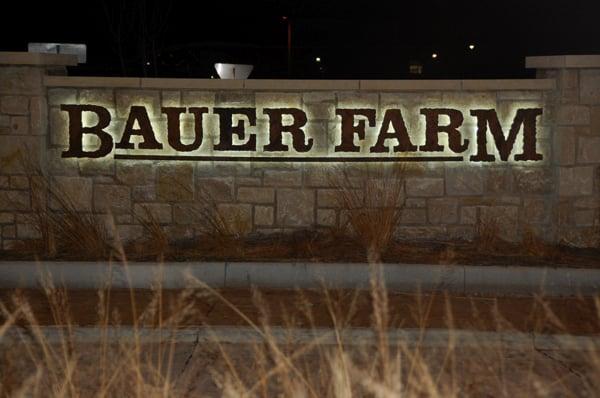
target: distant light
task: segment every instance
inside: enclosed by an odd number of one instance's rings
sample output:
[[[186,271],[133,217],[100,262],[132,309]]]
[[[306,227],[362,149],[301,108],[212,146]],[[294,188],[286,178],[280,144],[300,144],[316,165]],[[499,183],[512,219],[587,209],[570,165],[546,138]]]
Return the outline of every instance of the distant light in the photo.
[[[473,44],[469,44],[468,48],[471,50],[474,50],[475,49],[475,45]]]
[[[285,20],[284,21],[288,19],[288,18],[289,17],[285,16],[280,17],[283,19],[281,20]]]
[[[211,75],[210,78],[213,79],[214,79],[214,75]]]
[[[431,59],[435,59],[439,56],[438,55],[437,53],[432,53],[431,57],[433,58]]]
[[[146,65],[149,66],[150,66],[150,62],[146,62]]]
[[[318,64],[319,63],[321,62],[321,58],[320,57],[316,57],[315,60]]]

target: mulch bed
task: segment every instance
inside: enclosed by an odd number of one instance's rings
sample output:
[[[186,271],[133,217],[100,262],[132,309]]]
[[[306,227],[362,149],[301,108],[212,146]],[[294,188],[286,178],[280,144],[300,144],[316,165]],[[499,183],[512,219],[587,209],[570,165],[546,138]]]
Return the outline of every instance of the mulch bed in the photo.
[[[294,234],[250,235],[242,239],[225,238],[217,239],[207,237],[169,243],[166,248],[159,250],[153,241],[142,241],[131,243],[124,248],[126,257],[132,261],[155,261],[160,258],[169,261],[241,261],[290,262],[295,261],[318,262],[345,262],[362,263],[367,262],[366,252],[359,243],[350,237],[317,232],[303,231]],[[384,263],[487,265],[559,266],[567,267],[590,268],[600,267],[600,248],[579,248],[563,245],[550,245],[539,242],[527,245],[501,241],[483,243],[476,241],[405,241],[399,240],[391,243],[380,257]],[[51,258],[40,255],[35,249],[35,245],[10,251],[0,251],[0,260],[103,260],[88,257],[85,253],[72,253],[62,252]]]
[[[390,327],[415,328],[454,328],[489,331],[506,330],[546,333],[600,334],[600,320],[594,298],[487,297],[433,294],[403,294],[390,292],[388,296],[390,313]],[[286,290],[262,289],[258,300],[255,292],[249,289],[223,289],[218,292],[257,325],[266,320],[269,325],[293,327],[334,327],[331,314],[335,314],[338,327],[369,327],[372,323],[373,305],[369,291],[333,290],[327,292],[316,290]],[[194,299],[195,313],[187,315],[179,326],[210,325],[249,326],[239,315],[213,294],[201,294]],[[120,325],[131,325],[133,320],[131,300],[132,291],[138,316],[149,306],[156,293],[146,290],[112,289],[110,293],[110,313],[118,311]],[[73,325],[88,326],[97,324],[98,294],[96,290],[69,290],[66,296]],[[53,325],[57,324],[45,293],[35,289],[26,289],[17,291],[31,306],[40,325]],[[163,320],[174,313],[173,305],[183,292],[175,290],[163,290],[162,295]],[[10,308],[15,308],[14,296],[15,290],[2,289],[0,293],[0,301]]]

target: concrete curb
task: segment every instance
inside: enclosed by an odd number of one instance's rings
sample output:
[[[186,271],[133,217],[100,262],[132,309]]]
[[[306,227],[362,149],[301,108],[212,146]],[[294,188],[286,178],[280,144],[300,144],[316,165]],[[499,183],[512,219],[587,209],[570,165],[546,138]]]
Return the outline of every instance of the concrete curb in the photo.
[[[109,283],[114,288],[126,288],[147,289],[160,281],[163,288],[171,289],[182,288],[190,285],[190,276],[216,288],[232,287],[295,288],[369,288],[370,267],[366,264],[354,263],[247,263],[205,262],[131,263],[126,267],[119,263],[97,262],[0,262],[0,288],[26,288],[39,287],[44,279],[50,278],[55,285],[63,285],[72,289],[95,289]],[[596,295],[600,293],[600,269],[553,268],[547,267],[439,265],[418,264],[384,264],[382,270],[388,289],[399,292],[418,292],[444,291],[460,294],[528,295],[541,294],[552,296]]]
[[[389,329],[387,335],[390,346],[437,348],[447,348],[450,342],[460,348],[472,347],[524,349],[533,348],[540,350],[580,350],[587,351],[600,347],[600,337],[556,334],[535,334],[520,332],[499,332],[456,329],[452,330],[442,329]],[[260,344],[266,341],[264,333],[250,327],[210,326],[175,329],[139,328],[119,326],[100,329],[96,327],[76,327],[71,329],[73,342],[93,344],[103,341],[112,342],[121,344],[138,340],[141,344],[154,344],[173,340],[181,344],[189,343],[210,344]],[[309,344],[317,342],[321,345],[337,345],[338,341],[334,329],[328,328],[315,328],[311,329],[299,328],[270,327],[268,337],[279,344]],[[369,328],[347,328],[339,332],[344,345],[354,346],[375,345],[379,342],[375,331]],[[65,340],[65,328],[60,326],[39,327],[45,342],[52,344],[59,344]],[[13,327],[0,338],[0,344],[15,344],[32,338],[32,334]]]

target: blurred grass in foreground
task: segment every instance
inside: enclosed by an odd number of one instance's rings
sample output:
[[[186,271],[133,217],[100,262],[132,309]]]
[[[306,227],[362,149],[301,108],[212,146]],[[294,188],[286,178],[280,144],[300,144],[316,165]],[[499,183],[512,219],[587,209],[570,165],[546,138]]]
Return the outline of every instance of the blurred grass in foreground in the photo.
[[[369,322],[374,338],[367,344],[348,344],[343,335],[356,311],[366,311],[359,303],[359,292],[347,293],[342,297],[326,289],[310,293],[321,297],[317,304],[303,291],[297,291],[295,312],[267,304],[265,296],[257,290],[251,293],[255,316],[250,316],[224,294],[190,278],[189,287],[167,300],[158,280],[149,299],[140,304],[133,289],[129,293],[127,326],[123,321],[120,310],[111,305],[113,298],[110,285],[97,291],[96,326],[99,335],[98,342],[79,342],[69,293],[46,280],[44,290],[49,303],[54,324],[59,325],[60,343],[50,342],[24,294],[16,292],[0,305],[3,319],[0,328],[0,396],[55,397],[106,396],[165,397],[169,396],[292,397],[505,396],[595,396],[600,390],[600,346],[595,344],[574,350],[568,343],[550,352],[541,350],[532,343],[527,347],[476,341],[466,346],[457,343],[455,317],[450,300],[445,300],[445,327],[449,331],[446,345],[433,347],[426,344],[426,340],[404,341],[391,331],[398,325],[392,320],[401,315],[391,302],[378,266],[372,265],[371,272]],[[258,342],[243,344],[222,343],[216,334],[211,344],[176,341],[174,333],[203,311],[216,303],[227,308],[237,317],[236,325],[245,325],[263,338]],[[316,330],[319,325],[314,316],[317,310],[328,314],[335,344],[322,344],[318,337],[306,342],[294,342],[291,335],[301,316],[303,327]],[[569,329],[544,298],[534,298],[540,310],[530,332],[541,333],[550,326],[568,335]],[[420,321],[417,328],[425,334],[432,302],[425,295],[417,297],[413,317]],[[496,330],[506,331],[517,330],[498,310],[484,316],[492,319]],[[133,328],[133,337],[115,341],[108,333],[121,325]],[[290,332],[289,344],[273,333],[274,317]],[[161,338],[152,342],[145,342],[141,330],[150,327],[160,332]],[[21,330],[22,341],[8,344],[6,338],[15,329]],[[599,326],[600,302],[595,298],[595,315],[589,321]]]

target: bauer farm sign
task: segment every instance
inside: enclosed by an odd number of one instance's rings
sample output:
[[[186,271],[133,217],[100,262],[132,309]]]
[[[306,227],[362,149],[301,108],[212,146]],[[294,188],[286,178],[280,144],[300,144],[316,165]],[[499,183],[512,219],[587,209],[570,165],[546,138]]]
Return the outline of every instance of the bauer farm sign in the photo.
[[[500,115],[496,109],[480,108],[458,109],[452,106],[436,107],[423,106],[410,110],[395,108],[383,109],[342,107],[333,109],[331,121],[323,123],[312,120],[310,112],[294,107],[209,107],[205,106],[163,107],[151,117],[146,105],[132,104],[125,118],[114,121],[114,111],[103,106],[91,104],[61,104],[60,109],[68,118],[68,148],[61,153],[63,158],[107,158],[135,160],[222,161],[317,162],[517,162],[538,162],[545,159],[538,146],[538,124],[543,111],[541,107],[517,108]]]

